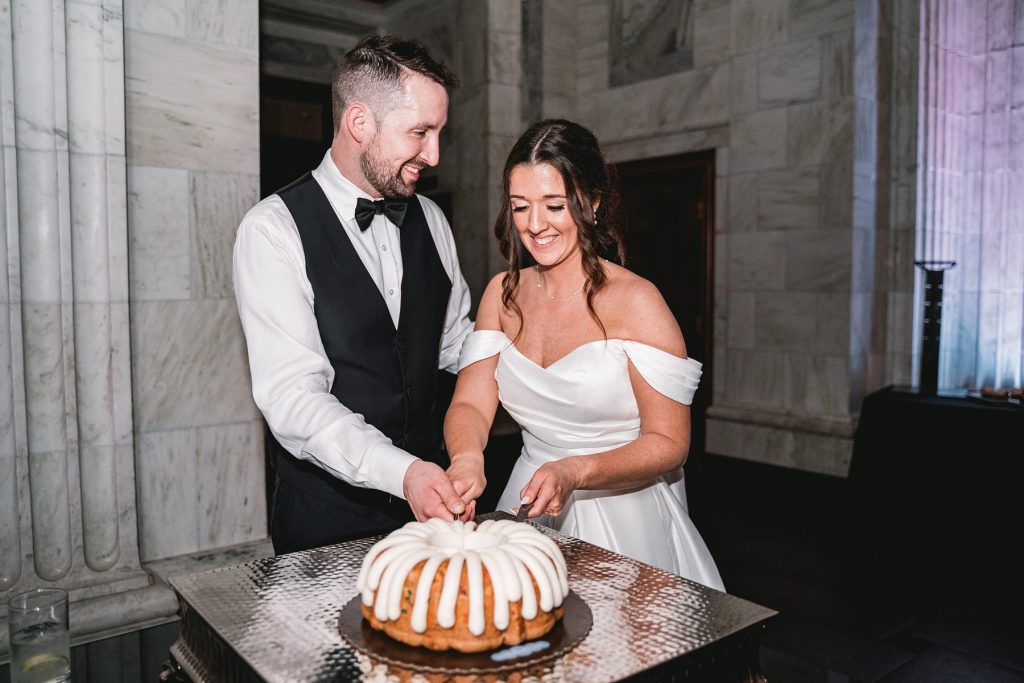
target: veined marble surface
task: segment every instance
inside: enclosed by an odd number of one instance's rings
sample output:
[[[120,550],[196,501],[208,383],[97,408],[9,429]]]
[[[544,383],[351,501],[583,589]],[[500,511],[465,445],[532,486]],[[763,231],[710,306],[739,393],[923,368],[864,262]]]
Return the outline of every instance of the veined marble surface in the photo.
[[[125,44],[127,128],[129,165],[134,166],[152,166],[181,169],[230,171],[248,174],[259,168],[258,107],[258,54],[255,48],[241,48],[128,30]]]
[[[258,414],[252,399],[247,357],[234,301],[226,298],[200,301],[165,301],[139,302],[132,307],[135,408],[136,430],[143,432],[244,422],[257,419]]]
[[[147,587],[148,577],[140,566],[133,411],[130,299],[139,301],[138,292],[130,290],[125,111],[124,19],[120,0],[68,0],[62,3],[0,0],[0,592],[23,590],[51,582],[70,590],[75,638],[173,618],[177,605],[167,588]],[[185,4],[186,32],[203,38],[203,59],[218,54],[223,80],[209,69],[192,68],[187,78],[205,74],[219,79],[208,84],[208,92],[238,94],[232,83],[242,88],[244,126],[232,119],[229,133],[249,137],[236,157],[246,167],[238,191],[208,194],[198,213],[209,227],[203,242],[223,263],[223,234],[232,234],[241,203],[255,198],[253,170],[258,167],[255,43],[256,4],[238,0]],[[258,500],[231,493],[210,504],[219,534],[206,530],[211,543],[235,542],[263,535],[262,463],[254,463],[236,491],[257,490]],[[243,362],[228,364],[242,385],[238,400],[245,425],[212,427],[215,434],[210,446],[220,471],[246,465],[239,450],[261,451]],[[192,296],[192,206],[189,168],[173,169],[182,178],[179,206],[183,207],[185,296]],[[230,332],[212,332],[236,339],[228,354],[244,357],[230,293],[221,286],[213,305],[217,322],[226,319]],[[145,201],[138,211],[145,216],[157,197],[162,197],[166,169],[141,170],[135,179]],[[184,79],[171,50],[159,55],[148,53],[154,69],[146,78]],[[172,12],[158,16],[154,27],[166,28],[174,9],[165,3],[129,0],[130,23],[141,16],[131,9],[146,5],[150,12],[160,5]],[[137,235],[159,241],[165,227],[141,221]],[[134,253],[133,269],[145,273],[151,267]],[[214,120],[235,114],[210,105]],[[0,628],[0,657],[6,646],[6,629]],[[195,492],[173,504],[195,504]],[[232,156],[217,148],[206,150],[222,159]],[[193,549],[200,532],[198,523],[192,526]],[[232,406],[218,395],[209,404]],[[204,109],[201,101],[190,101],[193,110]],[[172,44],[189,56],[189,45]],[[174,96],[190,90],[179,83]],[[190,486],[204,478],[194,472]],[[220,419],[232,422],[230,409]],[[222,472],[211,480],[226,482]]]

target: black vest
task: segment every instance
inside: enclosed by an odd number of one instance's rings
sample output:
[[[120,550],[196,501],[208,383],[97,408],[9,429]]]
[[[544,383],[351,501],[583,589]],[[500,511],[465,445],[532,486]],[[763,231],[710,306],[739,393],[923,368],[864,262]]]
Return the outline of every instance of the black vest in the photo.
[[[341,404],[364,417],[366,422],[381,431],[399,448],[445,467],[436,403],[439,350],[452,283],[443,266],[418,198],[411,199],[400,233],[403,270],[399,324],[396,330],[383,296],[363,264],[322,189],[310,173],[278,193],[294,219],[301,238],[320,337],[335,374],[331,392]],[[349,485],[310,463],[293,457],[274,441],[277,476],[310,496],[358,512],[362,506],[381,511],[395,507],[408,511],[407,504],[377,491]]]

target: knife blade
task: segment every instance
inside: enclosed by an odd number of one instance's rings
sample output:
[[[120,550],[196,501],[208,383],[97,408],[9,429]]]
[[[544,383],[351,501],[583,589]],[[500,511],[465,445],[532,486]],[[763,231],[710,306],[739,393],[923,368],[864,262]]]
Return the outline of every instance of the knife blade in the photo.
[[[525,503],[527,504],[522,504],[516,516],[515,521],[518,522],[523,522],[526,518],[532,507],[532,503]]]

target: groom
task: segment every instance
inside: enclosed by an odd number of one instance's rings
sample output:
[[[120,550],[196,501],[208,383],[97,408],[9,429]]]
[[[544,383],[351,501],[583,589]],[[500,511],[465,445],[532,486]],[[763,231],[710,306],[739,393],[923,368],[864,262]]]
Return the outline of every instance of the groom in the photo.
[[[347,54],[334,73],[332,86],[334,139],[318,168],[250,209],[239,227],[234,250],[234,285],[249,356],[254,398],[274,437],[270,447],[276,478],[270,533],[277,554],[390,531],[413,519],[452,518],[466,509],[445,472],[435,402],[437,368],[455,372],[462,342],[471,329],[468,289],[460,271],[451,230],[437,205],[414,192],[421,171],[439,161],[439,135],[447,120],[448,90],[458,84],[453,74],[417,43],[388,36],[366,37]]]

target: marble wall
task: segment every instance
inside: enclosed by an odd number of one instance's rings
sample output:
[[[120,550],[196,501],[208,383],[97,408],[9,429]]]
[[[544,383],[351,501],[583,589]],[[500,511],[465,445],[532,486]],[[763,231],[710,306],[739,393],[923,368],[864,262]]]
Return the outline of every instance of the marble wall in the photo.
[[[206,3],[158,3],[147,0],[125,0],[125,91],[127,134],[128,243],[131,303],[131,351],[141,556],[146,561],[235,544],[266,537],[262,425],[252,400],[244,343],[231,288],[231,253],[235,231],[244,212],[259,199],[258,4],[251,0],[222,0]]]
[[[614,161],[626,161],[714,148],[716,152],[714,268],[714,394],[709,416],[707,449],[712,452],[838,475],[848,468],[856,398],[850,382],[854,120],[854,2],[848,0],[812,3],[777,0],[707,0],[690,3],[648,3],[647,12],[634,12],[632,33],[654,37],[666,11],[689,12],[693,28],[679,30],[692,37],[692,60],[666,71],[648,57],[647,77],[618,85],[623,54],[614,44],[625,3],[591,0],[579,7],[575,65],[575,106],[563,109],[594,129]]]
[[[123,39],[124,27],[121,0],[40,3],[27,0],[0,1],[0,172],[3,182],[0,240],[0,376],[0,558],[0,598],[35,587],[56,585],[68,589],[72,601],[71,624],[74,637],[173,618],[177,604],[169,588],[154,584],[141,565],[138,545],[130,335]],[[0,626],[0,658],[6,649],[7,628]]]

